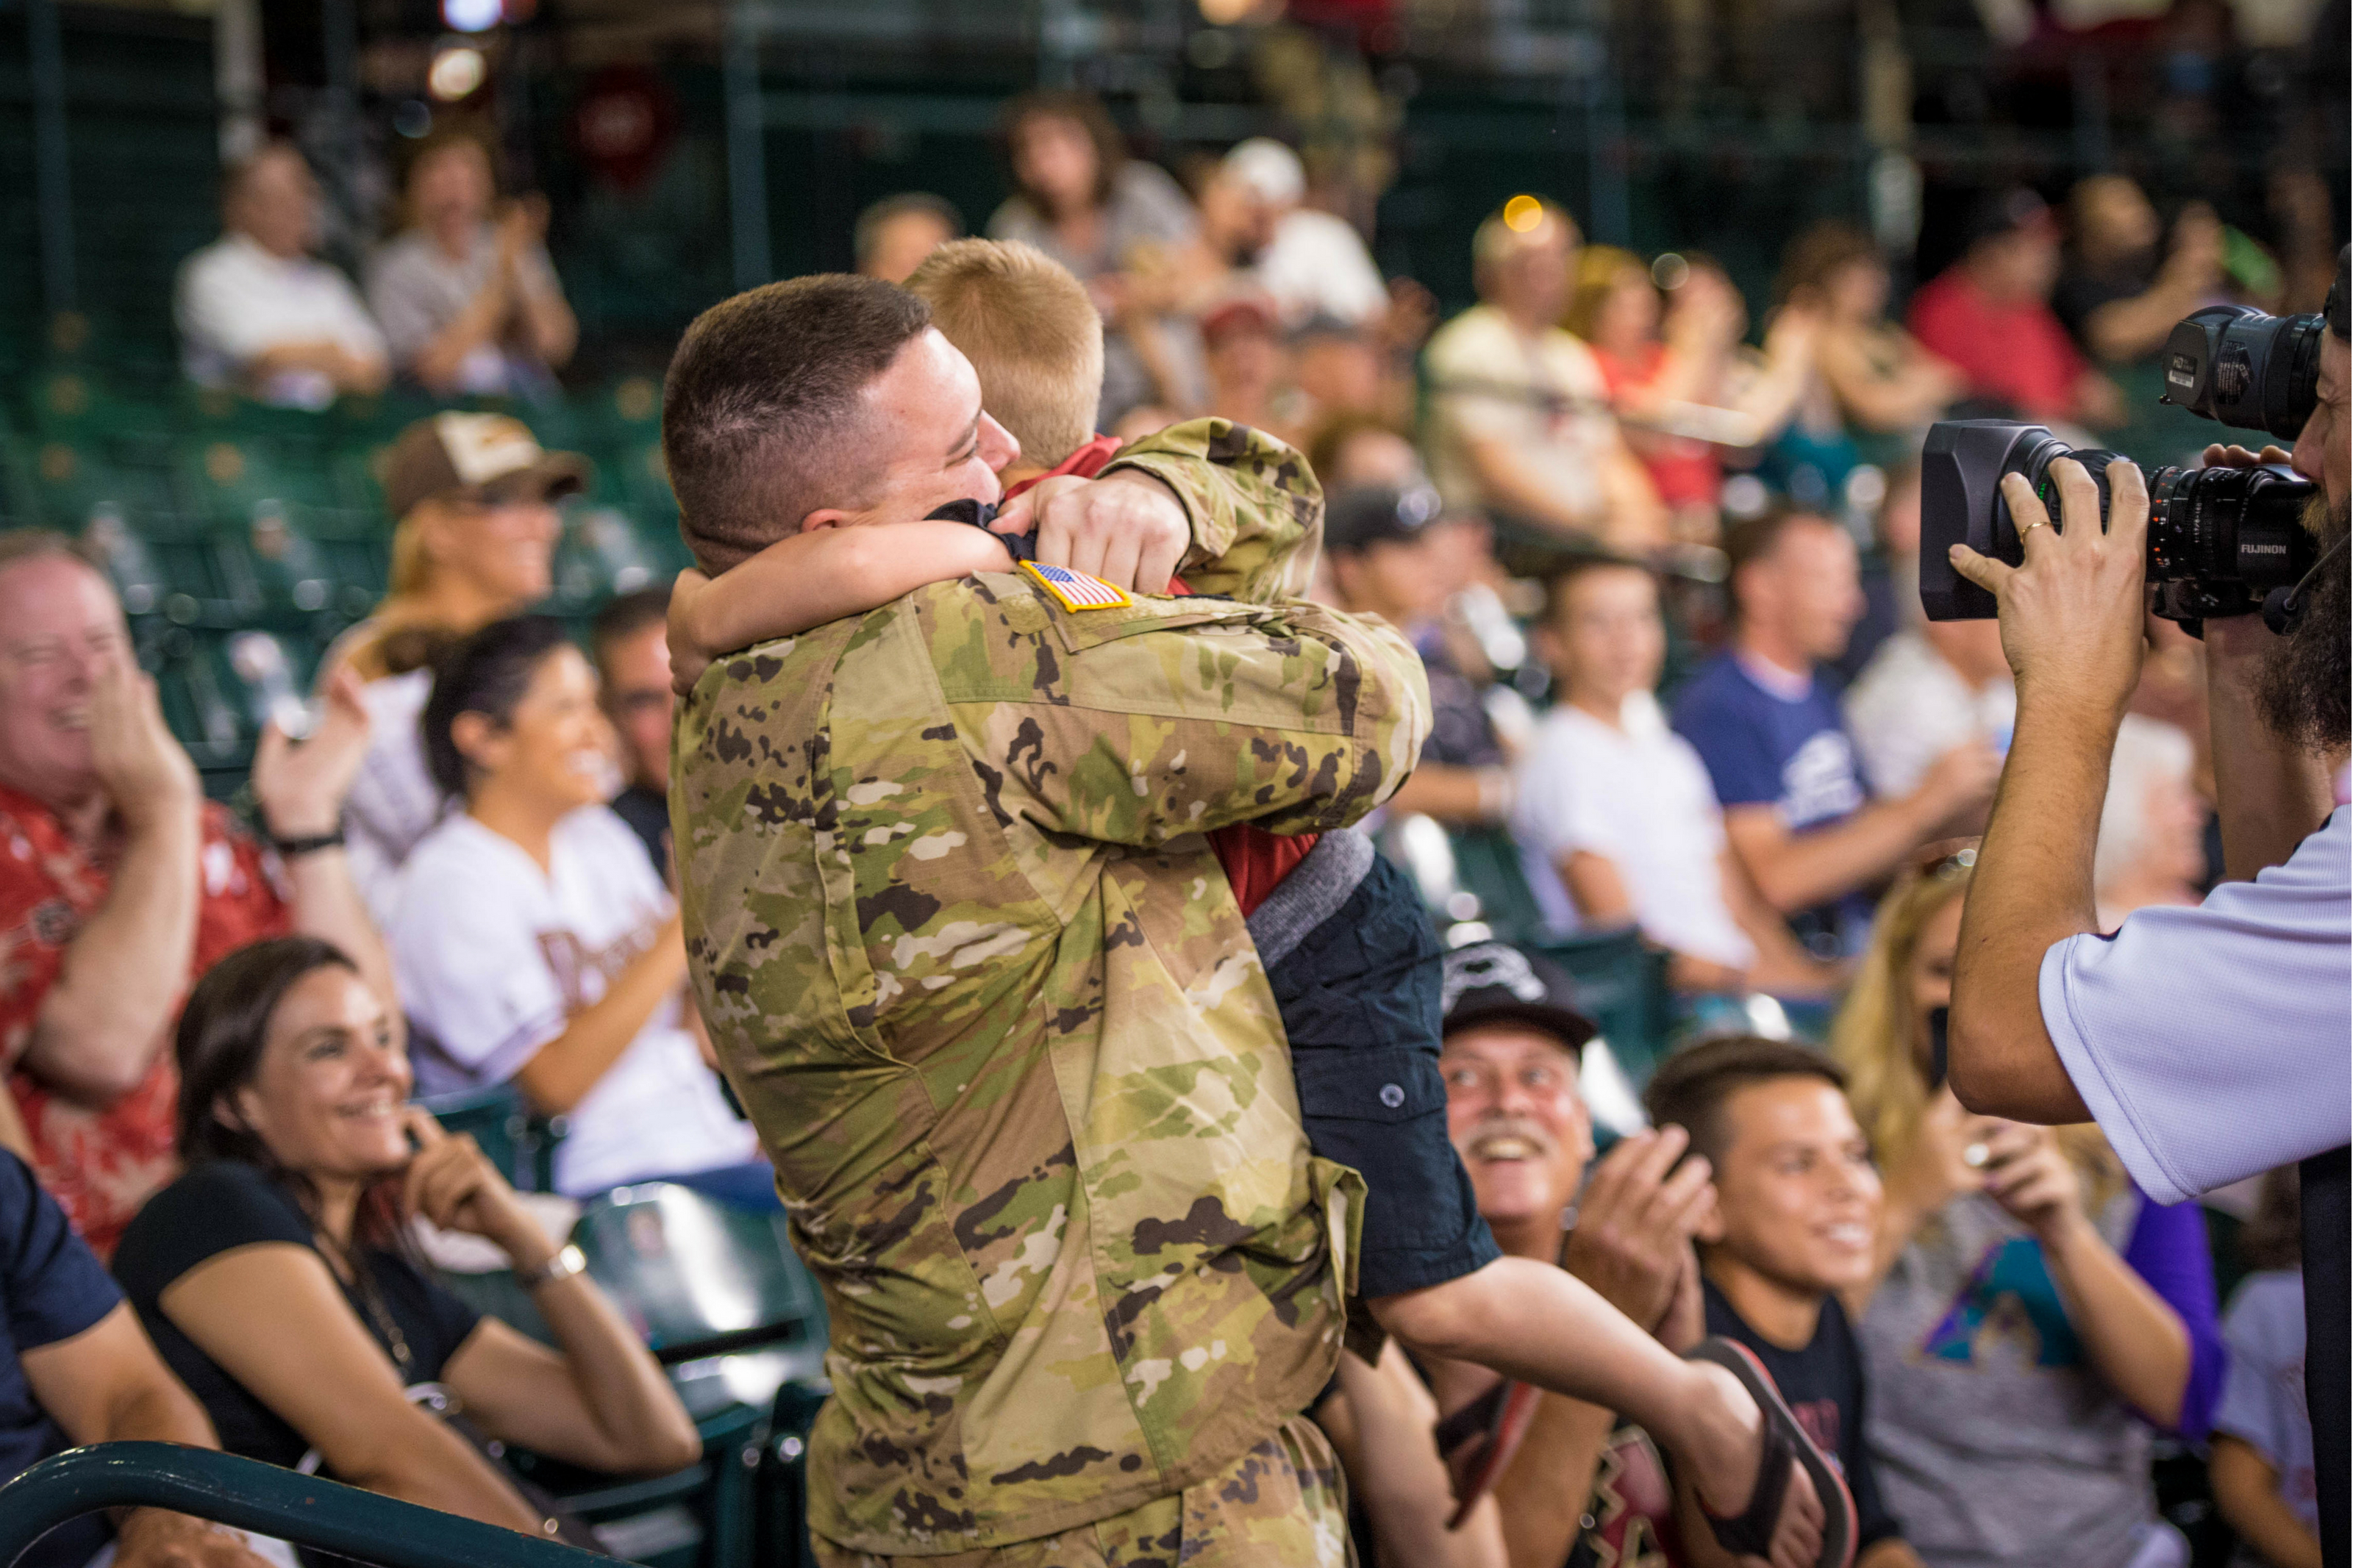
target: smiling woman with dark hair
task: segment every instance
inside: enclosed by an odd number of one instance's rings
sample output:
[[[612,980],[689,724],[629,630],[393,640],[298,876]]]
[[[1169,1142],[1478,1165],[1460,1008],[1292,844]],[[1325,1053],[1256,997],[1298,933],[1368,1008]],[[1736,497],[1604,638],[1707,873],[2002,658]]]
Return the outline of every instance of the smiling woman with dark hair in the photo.
[[[701,1451],[696,1431],[658,1364],[568,1251],[559,1251],[470,1138],[449,1136],[407,1098],[412,1078],[394,1019],[337,948],[292,936],[254,943],[226,957],[194,989],[177,1030],[179,1148],[190,1169],[148,1204],[117,1251],[115,1271],[166,1362],[207,1409],[227,1451],[288,1467],[314,1468],[355,1486],[538,1535],[551,1521],[496,1463],[417,1395],[423,1385],[441,1385],[485,1436],[607,1471],[660,1472],[691,1464]],[[467,1308],[413,1260],[404,1229],[413,1215],[501,1248],[554,1333],[553,1350]]]
[[[596,674],[557,621],[521,616],[490,625],[460,643],[440,665],[421,722],[424,751],[436,784],[463,805],[421,842],[404,869],[393,929],[400,992],[416,1032],[419,1086],[434,1093],[513,1080],[539,1111],[566,1116],[570,1133],[556,1152],[555,1186],[580,1196],[630,1182],[675,1178],[739,1203],[774,1205],[773,1178],[751,1127],[730,1111],[698,1043],[699,1016],[681,996],[686,963],[676,909],[635,834],[605,804],[616,776],[615,736],[599,705]]]

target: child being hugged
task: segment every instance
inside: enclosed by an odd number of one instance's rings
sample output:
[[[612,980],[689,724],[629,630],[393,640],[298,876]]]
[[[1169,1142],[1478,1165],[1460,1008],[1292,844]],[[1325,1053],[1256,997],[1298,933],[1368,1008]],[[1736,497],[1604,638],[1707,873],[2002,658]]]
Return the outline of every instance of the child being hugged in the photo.
[[[1210,836],[1264,966],[1291,1047],[1303,1123],[1314,1152],[1362,1173],[1366,1197],[1350,1311],[1349,1347],[1370,1358],[1388,1333],[1419,1352],[1483,1363],[1520,1380],[1626,1413],[1690,1467],[1706,1521],[1725,1549],[1790,1567],[1843,1568],[1852,1559],[1853,1510],[1833,1467],[1778,1397],[1754,1358],[1718,1340],[1680,1360],[1565,1270],[1500,1254],[1448,1136],[1445,1087],[1439,1070],[1441,952],[1412,883],[1356,831],[1281,837],[1244,824]],[[1001,474],[1007,504],[984,495],[956,506],[964,519],[823,518],[712,579],[684,573],[670,602],[673,682],[689,691],[715,657],[878,608],[934,582],[1012,571],[1017,541],[1067,488],[1124,470],[1149,474],[1155,452],[1216,453],[1250,434],[1219,419],[1177,426],[1124,449],[1092,430],[1102,353],[1100,321],[1082,284],[1039,252],[1017,243],[968,240],[940,247],[907,282],[933,309],[934,326],[974,363],[986,408],[1022,448]],[[1073,613],[1126,603],[1125,588],[1186,574],[1168,587],[1266,604],[1298,594],[1314,564],[1320,517],[1303,526],[1211,528],[1233,546],[1209,559],[1155,562],[1101,540],[1093,558],[1025,570]]]

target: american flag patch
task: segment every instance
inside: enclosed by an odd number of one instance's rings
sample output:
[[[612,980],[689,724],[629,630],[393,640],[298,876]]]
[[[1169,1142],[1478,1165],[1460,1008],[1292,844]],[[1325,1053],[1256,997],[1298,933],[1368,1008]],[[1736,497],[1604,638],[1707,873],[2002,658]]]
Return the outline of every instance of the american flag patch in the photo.
[[[1025,560],[1020,567],[1070,612],[1126,607],[1133,603],[1129,594],[1094,576],[1060,566]]]

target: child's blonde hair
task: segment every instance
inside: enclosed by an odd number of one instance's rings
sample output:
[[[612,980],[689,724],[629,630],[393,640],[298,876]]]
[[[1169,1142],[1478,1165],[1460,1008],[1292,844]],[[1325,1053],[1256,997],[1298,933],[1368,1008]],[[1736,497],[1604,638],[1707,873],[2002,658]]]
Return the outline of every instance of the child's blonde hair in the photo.
[[[906,287],[930,305],[934,326],[973,363],[981,384],[984,409],[1020,442],[1025,466],[1054,467],[1094,437],[1103,372],[1103,330],[1100,317],[1083,285],[1067,269],[1028,243],[973,238],[949,242],[936,248],[907,280]]]

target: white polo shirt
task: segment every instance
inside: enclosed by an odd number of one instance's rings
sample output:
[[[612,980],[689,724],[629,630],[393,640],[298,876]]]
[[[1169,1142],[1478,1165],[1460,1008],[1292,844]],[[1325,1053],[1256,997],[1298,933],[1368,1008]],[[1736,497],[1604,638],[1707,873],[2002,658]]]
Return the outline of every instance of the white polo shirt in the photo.
[[[1651,693],[1628,697],[1616,729],[1565,701],[1542,721],[1520,766],[1513,826],[1530,886],[1546,920],[1559,930],[1576,931],[1583,922],[1556,868],[1567,854],[1582,850],[1610,859],[1625,883],[1643,934],[1666,948],[1731,967],[1745,968],[1757,957],[1753,945],[1736,922],[1724,895],[1721,859],[1725,842],[1721,812],[1704,764],[1691,744],[1670,729]]]
[[[187,258],[179,270],[174,302],[187,376],[203,386],[228,386],[241,381],[244,364],[272,347],[291,342],[332,341],[352,353],[383,359],[385,342],[348,277],[331,264],[308,257],[277,258],[243,234],[232,232]],[[320,371],[289,371],[254,390],[261,401],[316,410],[326,407],[336,396],[333,383]]]
[[[2168,1205],[2353,1142],[2353,821],[2341,805],[2284,865],[2263,871],[2254,881],[2223,882],[2198,907],[2156,907],[2134,912],[2112,936],[2083,935],[2052,945],[2040,966],[2040,1004],[2044,1023],[2074,1086],[2136,1182],[2156,1202]]]

